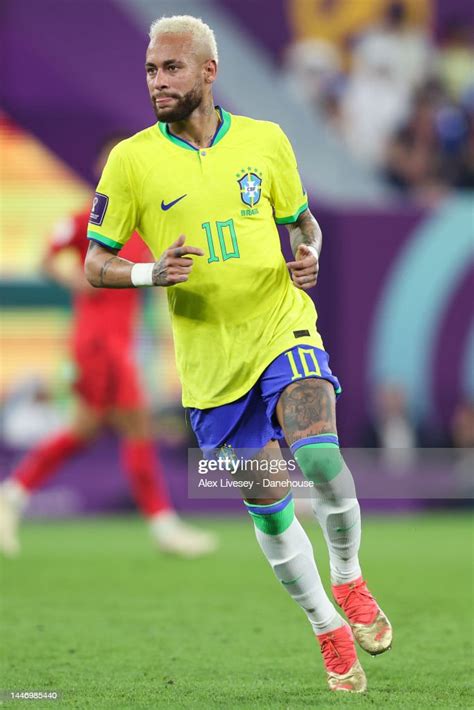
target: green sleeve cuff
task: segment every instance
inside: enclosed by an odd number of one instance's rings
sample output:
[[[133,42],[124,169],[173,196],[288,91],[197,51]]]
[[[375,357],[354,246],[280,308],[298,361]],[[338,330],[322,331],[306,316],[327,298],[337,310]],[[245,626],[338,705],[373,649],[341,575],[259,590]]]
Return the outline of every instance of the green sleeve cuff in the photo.
[[[308,201],[306,200],[304,204],[297,210],[297,212],[290,216],[282,217],[279,218],[275,217],[275,222],[278,224],[290,224],[296,222],[298,218],[304,210],[305,211],[308,207]]]
[[[124,244],[115,241],[103,235],[92,230],[88,229],[87,234],[88,239],[91,239],[100,243],[105,244],[103,245],[115,249],[122,249],[124,246]]]

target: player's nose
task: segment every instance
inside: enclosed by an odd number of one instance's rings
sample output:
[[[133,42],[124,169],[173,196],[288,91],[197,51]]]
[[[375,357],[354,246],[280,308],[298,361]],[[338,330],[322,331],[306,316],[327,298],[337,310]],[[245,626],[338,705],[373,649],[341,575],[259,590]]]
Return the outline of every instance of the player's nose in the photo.
[[[166,73],[160,69],[158,69],[154,77],[153,82],[153,88],[160,90],[167,88],[169,88],[169,84],[166,78]]]

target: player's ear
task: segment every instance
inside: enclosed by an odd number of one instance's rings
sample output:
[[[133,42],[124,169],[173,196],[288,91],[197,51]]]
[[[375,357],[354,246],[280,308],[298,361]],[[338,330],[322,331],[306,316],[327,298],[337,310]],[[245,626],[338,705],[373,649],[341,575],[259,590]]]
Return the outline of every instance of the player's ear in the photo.
[[[210,59],[206,61],[203,67],[204,76],[205,82],[210,84],[214,82],[216,78],[217,70],[217,65],[215,61]]]

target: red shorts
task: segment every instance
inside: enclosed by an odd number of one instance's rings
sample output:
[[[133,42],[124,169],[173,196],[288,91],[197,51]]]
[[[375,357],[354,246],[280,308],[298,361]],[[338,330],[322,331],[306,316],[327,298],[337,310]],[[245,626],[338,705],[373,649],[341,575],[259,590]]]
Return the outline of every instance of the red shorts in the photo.
[[[73,354],[77,370],[73,390],[91,407],[101,411],[114,408],[123,409],[136,409],[141,407],[146,403],[140,381],[139,373],[128,345],[118,342],[104,340],[97,338],[84,341],[77,341],[73,343]]]

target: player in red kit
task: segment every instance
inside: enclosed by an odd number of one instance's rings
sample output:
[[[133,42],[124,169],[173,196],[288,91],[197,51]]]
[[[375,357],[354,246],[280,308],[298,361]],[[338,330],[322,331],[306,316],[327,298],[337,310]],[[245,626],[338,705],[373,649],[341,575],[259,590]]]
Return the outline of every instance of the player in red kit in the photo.
[[[46,440],[28,454],[0,487],[0,550],[9,556],[19,552],[17,529],[21,513],[31,495],[71,457],[95,438],[105,425],[112,426],[120,436],[122,466],[127,475],[136,504],[149,523],[153,539],[161,550],[189,557],[193,557],[212,552],[216,547],[215,536],[184,524],[176,514],[170,501],[160,463],[155,453],[151,433],[151,419],[141,386],[133,351],[135,328],[141,307],[139,290],[95,289],[89,285],[83,273],[83,265],[88,246],[87,227],[90,213],[90,209],[58,223],[43,260],[43,270],[49,277],[72,291],[74,316],[71,349],[77,372],[74,387],[77,398],[76,412],[72,422],[66,429]],[[147,248],[138,235],[134,235],[124,251],[131,262],[149,259]],[[77,267],[69,274],[59,264],[58,255],[66,250],[71,251],[77,256]],[[98,161],[100,172],[115,141],[109,141],[102,151]]]

